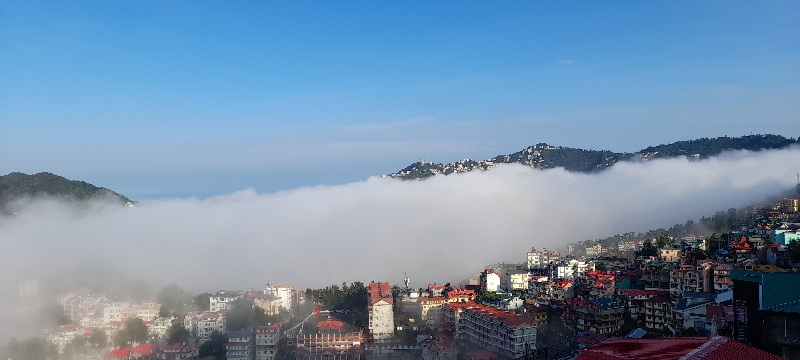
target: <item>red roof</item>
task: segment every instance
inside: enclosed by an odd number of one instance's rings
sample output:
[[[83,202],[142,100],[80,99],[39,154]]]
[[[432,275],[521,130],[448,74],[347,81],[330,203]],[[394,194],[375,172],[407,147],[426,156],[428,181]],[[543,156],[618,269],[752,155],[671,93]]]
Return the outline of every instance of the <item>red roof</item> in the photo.
[[[127,347],[123,348],[115,349],[110,352],[103,357],[109,359],[120,358],[125,358],[129,356],[129,355],[133,350],[132,348]]]
[[[388,282],[382,282],[378,283],[372,283],[366,287],[371,299],[370,305],[373,305],[381,300],[383,300],[390,304],[393,304],[393,299],[392,295],[391,286]]]
[[[151,344],[141,344],[132,349],[132,351],[135,352],[140,355],[145,356],[146,356],[152,353],[158,346],[159,345]]]
[[[686,337],[684,338],[662,338],[646,339],[614,338],[599,342],[580,351],[575,360],[629,360],[633,359],[646,360],[743,360],[748,359],[771,360],[778,360],[782,358],[724,337],[716,337],[709,339],[702,337]]]
[[[333,320],[329,318],[325,321],[317,322],[316,327],[318,331],[333,330],[341,330],[343,323],[340,321]]]
[[[465,353],[465,358],[473,360],[487,360],[500,359],[502,357],[490,351],[481,349],[477,350],[470,351]]]

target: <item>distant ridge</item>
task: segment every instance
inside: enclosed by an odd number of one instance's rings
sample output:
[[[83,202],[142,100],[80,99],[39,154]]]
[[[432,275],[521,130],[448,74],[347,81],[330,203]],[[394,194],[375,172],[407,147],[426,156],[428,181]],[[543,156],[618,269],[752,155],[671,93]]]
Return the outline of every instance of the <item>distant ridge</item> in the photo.
[[[14,172],[0,177],[0,209],[6,208],[10,201],[23,197],[33,197],[46,195],[63,198],[69,198],[81,201],[87,201],[92,199],[108,197],[112,199],[116,199],[122,204],[131,204],[134,202],[122,195],[108,189],[99,187],[82,181],[69,180],[63,177],[50,173],[44,172],[30,175],[19,172]]]
[[[542,143],[528,147],[518,152],[506,155],[499,155],[489,159],[480,161],[467,159],[447,164],[439,164],[422,161],[414,163],[399,171],[387,176],[404,179],[421,179],[440,174],[447,174],[477,170],[487,170],[499,164],[518,163],[538,169],[545,169],[561,167],[569,171],[589,173],[602,171],[621,161],[643,161],[662,158],[685,157],[689,159],[702,159],[717,155],[727,150],[746,150],[755,151],[769,149],[781,149],[800,143],[800,139],[786,138],[781,135],[750,135],[739,137],[720,137],[712,139],[706,138],[678,142],[649,147],[634,153],[619,153],[606,150],[588,150],[564,147],[557,147]]]

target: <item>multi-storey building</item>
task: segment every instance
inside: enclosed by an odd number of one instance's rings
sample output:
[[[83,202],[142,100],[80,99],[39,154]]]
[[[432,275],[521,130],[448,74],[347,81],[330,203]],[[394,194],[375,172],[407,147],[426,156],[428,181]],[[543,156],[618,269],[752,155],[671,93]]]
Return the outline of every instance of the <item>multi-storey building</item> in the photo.
[[[255,293],[252,297],[254,302],[254,306],[258,307],[260,309],[267,315],[275,315],[279,313],[283,307],[283,302],[281,298],[271,294],[259,293]]]
[[[670,272],[670,291],[671,295],[676,297],[685,292],[704,292],[710,289],[710,284],[705,280],[711,276],[710,264],[707,266],[682,265]]]
[[[220,291],[215,294],[209,297],[210,304],[209,309],[210,312],[217,312],[228,309],[231,302],[243,297],[243,293],[236,291]]]
[[[154,337],[158,339],[166,339],[168,329],[172,326],[173,322],[177,319],[175,316],[170,316],[168,317],[160,317],[153,320],[151,324],[148,325],[148,329],[150,336]]]
[[[534,247],[528,254],[527,252],[527,269],[545,268],[551,261],[557,261],[561,256],[560,252],[549,251],[545,248],[541,251],[537,251]]]
[[[673,267],[669,265],[664,267],[652,265],[645,267],[641,276],[645,286],[645,290],[651,290],[670,291],[670,272],[669,268]]]
[[[659,330],[662,331],[667,329],[667,326],[670,322],[672,318],[672,304],[670,298],[667,296],[654,296],[644,300],[644,309],[645,327],[649,329]]]
[[[587,256],[591,257],[593,256],[597,256],[601,255],[604,251],[605,250],[602,245],[601,243],[597,243],[594,245],[586,246],[585,251]]]
[[[201,344],[202,343],[210,339],[212,332],[218,332],[222,334],[226,334],[226,324],[224,312],[204,312],[199,318],[197,322],[197,337]]]
[[[225,344],[226,354],[227,360],[251,360],[255,359],[254,355],[255,351],[254,352],[255,343],[252,329],[245,329],[247,330],[233,331],[228,332],[228,343]]]
[[[453,324],[455,337],[464,339],[488,350],[509,358],[517,358],[529,352],[536,350],[536,322],[534,318],[521,316],[514,311],[506,311],[472,302],[466,303],[450,303],[446,308],[446,319]]]
[[[571,299],[565,300],[565,313],[574,323],[577,330],[602,335],[612,334],[618,331],[622,326],[624,321],[623,317],[625,310],[625,304],[620,300],[616,300],[605,298],[591,300]]]
[[[390,284],[387,282],[371,283],[367,288],[369,299],[368,312],[369,310],[369,329],[373,340],[378,341],[384,341],[394,338],[394,318],[393,307],[394,301],[392,295]]]
[[[679,262],[682,257],[682,251],[679,247],[677,248],[669,247],[671,248],[664,248],[660,249],[660,254],[659,252],[660,257],[663,262]]]
[[[730,277],[730,273],[732,266],[728,264],[718,264],[713,268],[714,284],[714,292],[723,292],[732,289],[733,283]]]
[[[196,359],[199,354],[199,348],[196,344],[169,344],[160,346],[153,352],[153,358],[160,360],[183,360]]]
[[[521,270],[516,270],[507,272],[507,275],[505,288],[510,291],[524,291],[528,289],[528,282],[531,276],[529,272]]]
[[[437,297],[420,297],[418,301],[420,308],[420,320],[430,327],[438,327],[443,322],[444,316],[443,309],[448,300],[444,297],[441,296]]]
[[[255,328],[255,352],[256,360],[274,360],[277,355],[280,336],[280,326],[276,325],[269,326],[260,326]]]
[[[343,323],[330,319],[317,323],[317,332],[312,334],[298,334],[296,341],[295,359],[300,359],[352,359],[361,358],[362,347],[365,342],[365,337],[363,331],[346,331],[343,327]]]
[[[501,280],[499,275],[494,269],[490,268],[486,268],[480,275],[480,285],[483,290],[491,292],[496,292],[501,290]]]
[[[645,301],[653,297],[658,296],[666,297],[670,294],[667,291],[631,289],[617,289],[618,297],[625,301],[628,311],[632,319],[637,320],[645,317],[646,313],[645,306]],[[652,315],[652,310],[649,314]]]
[[[281,305],[285,310],[289,311],[293,309],[293,296],[294,292],[291,284],[278,285],[271,282],[265,286],[264,293],[265,294],[274,296],[280,299]]]

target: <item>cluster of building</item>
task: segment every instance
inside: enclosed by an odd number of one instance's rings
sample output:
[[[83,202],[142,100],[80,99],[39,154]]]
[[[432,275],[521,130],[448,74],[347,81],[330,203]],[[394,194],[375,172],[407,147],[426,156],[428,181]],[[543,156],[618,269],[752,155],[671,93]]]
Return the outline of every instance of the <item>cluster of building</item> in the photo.
[[[51,328],[46,330],[45,335],[48,341],[56,346],[59,352],[63,352],[65,347],[77,338],[89,339],[95,331],[101,330],[105,332],[107,338],[112,339],[118,331],[124,329],[125,321],[132,318],[137,318],[142,320],[153,338],[160,338],[165,336],[168,328],[175,319],[171,318],[159,317],[160,306],[157,302],[149,301],[138,303],[113,301],[103,295],[94,294],[86,290],[64,292],[58,296],[58,300],[63,309],[64,313],[70,320],[70,324]]]
[[[668,239],[662,246],[648,243],[649,253],[632,254],[645,248],[645,241],[627,239],[610,248],[600,243],[584,244],[586,257],[564,256],[559,252],[533,248],[526,255],[526,263],[490,265],[463,286],[429,284],[427,288],[411,289],[407,277],[404,288],[393,288],[389,282],[373,282],[366,286],[365,324],[353,324],[336,317],[336,313],[319,310],[296,326],[287,329],[280,324],[228,331],[227,317],[232,305],[245,298],[266,315],[284,314],[305,302],[304,294],[288,285],[267,284],[262,291],[221,291],[210,296],[208,310],[191,312],[181,319],[159,316],[160,305],[154,302],[120,302],[84,292],[63,293],[58,299],[73,323],[49,331],[47,338],[61,349],[79,336],[87,337],[101,328],[111,339],[129,318],[139,318],[147,325],[152,343],[114,350],[106,358],[175,359],[196,359],[199,347],[216,333],[227,336],[226,355],[231,360],[270,360],[287,351],[297,359],[336,358],[398,358],[453,359],[467,355],[471,358],[518,358],[537,352],[549,323],[557,321],[567,327],[579,345],[588,346],[584,356],[603,353],[610,358],[624,346],[616,340],[604,340],[619,336],[623,329],[639,328],[629,336],[640,337],[649,332],[659,337],[703,336],[686,344],[702,347],[713,341],[714,346],[736,347],[745,342],[786,358],[800,357],[800,286],[800,276],[790,255],[790,245],[800,239],[800,223],[787,222],[783,212],[773,211],[754,218],[752,224],[720,237],[688,236]],[[163,345],[169,326],[180,322],[191,336],[189,343]],[[38,296],[36,284],[29,281],[20,287],[20,296]],[[413,342],[400,334],[421,332],[435,334],[417,337]],[[470,349],[459,348],[466,343]]]

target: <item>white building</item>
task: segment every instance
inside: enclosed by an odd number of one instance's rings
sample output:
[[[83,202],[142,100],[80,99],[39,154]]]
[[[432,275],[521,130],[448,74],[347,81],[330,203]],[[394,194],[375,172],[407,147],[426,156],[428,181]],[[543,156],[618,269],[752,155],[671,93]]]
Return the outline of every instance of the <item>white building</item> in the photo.
[[[201,344],[210,339],[211,334],[216,331],[222,334],[226,334],[226,323],[224,313],[207,312],[202,314],[202,315],[197,322],[197,337]]]
[[[277,285],[271,282],[265,286],[263,293],[267,295],[271,295],[276,297],[280,299],[281,307],[288,311],[293,310],[293,300],[292,302],[293,294],[293,290],[292,285],[288,284],[281,285]]]
[[[117,322],[121,322],[127,319],[128,308],[129,310],[131,305],[127,302],[116,302],[106,305],[103,309],[103,322],[105,327],[112,323]]]
[[[387,282],[372,283],[366,287],[370,298],[370,302],[368,306],[369,314],[369,329],[375,341],[383,341],[392,339],[394,336],[394,327],[393,300],[390,284]]]
[[[230,307],[230,303],[240,298],[242,298],[243,294],[237,291],[220,291],[215,294],[209,297],[210,304],[209,309],[210,312],[217,312],[228,309]]]
[[[158,339],[166,339],[168,330],[177,319],[174,315],[169,317],[160,317],[153,320],[152,324],[148,326],[149,335]]]
[[[598,243],[594,245],[587,246],[585,251],[587,256],[597,256],[602,254],[603,252],[603,247],[601,243]]]
[[[527,268],[530,269],[538,268],[542,268],[546,266],[552,261],[557,261],[561,256],[560,252],[555,252],[549,251],[545,248],[541,251],[537,251],[534,247],[528,254],[527,252]]]
[[[500,291],[501,285],[501,280],[499,275],[491,268],[487,268],[481,275],[481,286],[485,291],[489,291],[494,292]]]

